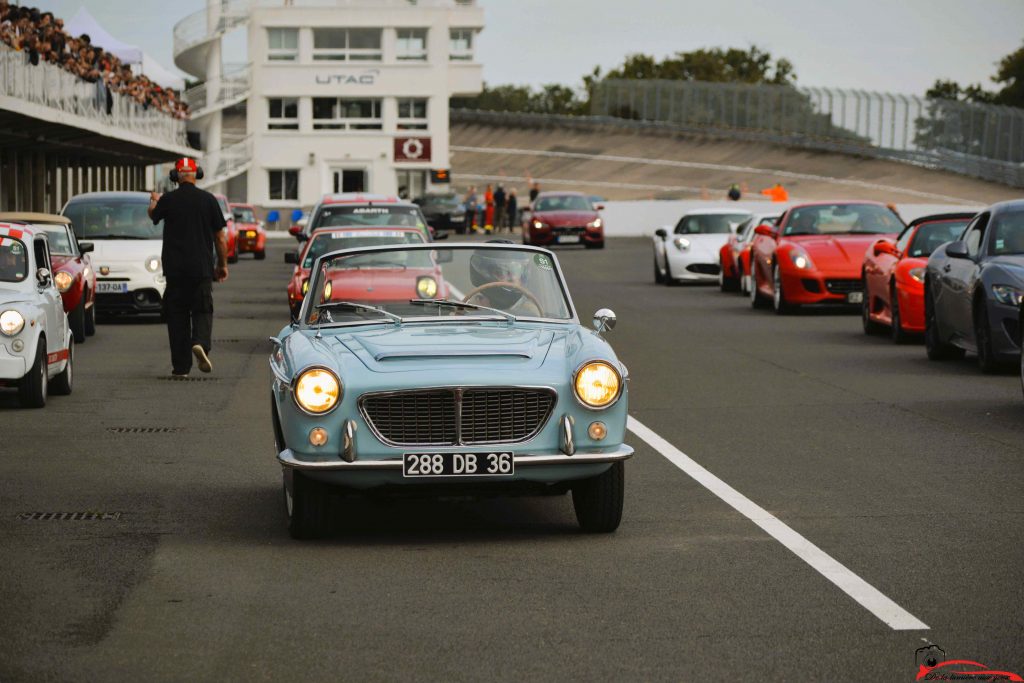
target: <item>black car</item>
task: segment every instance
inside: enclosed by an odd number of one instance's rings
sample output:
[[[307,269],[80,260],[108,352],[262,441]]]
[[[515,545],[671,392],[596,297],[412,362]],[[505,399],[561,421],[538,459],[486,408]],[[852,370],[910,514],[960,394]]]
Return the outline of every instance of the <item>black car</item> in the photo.
[[[429,225],[439,232],[453,230],[463,235],[466,231],[466,214],[465,207],[460,198],[453,193],[430,193],[413,200],[421,209],[426,218]]]
[[[925,276],[925,340],[928,357],[933,360],[961,357],[967,352],[975,352],[982,371],[991,372],[1004,365],[1017,362],[1021,353],[1020,307],[1024,291],[1024,199],[995,204],[980,213],[968,224],[960,240],[936,248],[929,259]]]

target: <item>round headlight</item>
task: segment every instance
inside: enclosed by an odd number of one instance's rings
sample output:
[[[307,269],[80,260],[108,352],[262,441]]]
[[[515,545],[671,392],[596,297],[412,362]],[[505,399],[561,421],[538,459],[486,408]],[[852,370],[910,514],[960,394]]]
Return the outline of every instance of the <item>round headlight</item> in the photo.
[[[322,368],[311,368],[301,374],[295,384],[294,394],[297,405],[306,412],[316,414],[325,414],[334,408],[340,399],[342,387],[340,382],[334,373]]]
[[[431,299],[436,296],[438,290],[437,281],[432,277],[428,276],[424,276],[417,279],[416,289],[420,298]]]
[[[146,259],[145,264],[146,270],[150,272],[156,272],[160,269],[161,265],[160,257],[152,256]]]
[[[23,329],[25,321],[23,317],[18,311],[12,310],[7,310],[0,314],[0,332],[8,336],[13,336],[17,334]]]
[[[66,272],[62,271],[56,274],[54,280],[60,292],[66,292],[71,286],[73,282],[72,276]]]
[[[619,374],[609,363],[602,361],[594,361],[586,364],[577,372],[574,382],[574,388],[577,398],[585,405],[592,408],[606,408],[615,402],[619,395],[621,382]]]

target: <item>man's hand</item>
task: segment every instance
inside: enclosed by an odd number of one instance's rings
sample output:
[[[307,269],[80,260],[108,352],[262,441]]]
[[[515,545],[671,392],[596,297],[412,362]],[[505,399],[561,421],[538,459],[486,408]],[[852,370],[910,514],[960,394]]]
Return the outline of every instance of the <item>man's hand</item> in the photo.
[[[161,195],[161,194],[155,191],[151,191],[150,196],[150,201],[153,205],[154,204],[160,199]]]
[[[219,283],[226,281],[228,278],[228,269],[225,263],[221,265],[219,265],[215,268],[214,277],[215,281]]]

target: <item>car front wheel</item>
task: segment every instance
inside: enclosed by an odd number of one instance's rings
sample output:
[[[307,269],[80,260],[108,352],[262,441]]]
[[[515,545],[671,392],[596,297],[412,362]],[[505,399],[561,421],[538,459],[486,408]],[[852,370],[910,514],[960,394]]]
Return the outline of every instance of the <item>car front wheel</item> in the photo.
[[[80,302],[68,316],[68,322],[74,338],[74,343],[83,343],[86,339],[86,322],[85,295],[84,291]]]
[[[600,475],[574,483],[572,487],[573,504],[578,522],[582,530],[589,533],[610,533],[617,529],[621,521],[624,498],[624,462],[614,462],[609,469]]]
[[[978,364],[981,371],[987,374],[995,373],[1001,369],[992,348],[992,341],[991,330],[985,301],[981,299],[975,302],[975,336]]]
[[[55,395],[71,395],[73,388],[73,373],[74,351],[74,344],[68,344],[68,356],[65,368],[61,373],[54,377],[52,385],[52,393]]]
[[[327,534],[329,529],[329,491],[326,485],[308,478],[298,471],[292,471],[291,476],[292,482],[290,487],[284,482],[284,495],[286,511],[289,522],[288,530],[291,537],[300,540],[307,540],[321,538]]]
[[[929,282],[925,282],[925,343],[928,360],[938,361],[961,358],[965,355],[964,350],[960,348],[944,342],[940,338],[937,322],[937,314],[935,304],[930,292]]]
[[[899,293],[895,285],[891,289],[890,297],[891,321],[891,334],[893,343],[898,344],[905,344],[909,339],[908,333],[903,329],[898,296]]]
[[[773,295],[773,309],[776,314],[781,315],[786,315],[791,313],[795,310],[796,306],[786,301],[779,265],[775,264],[772,271],[774,288]]]
[[[45,339],[40,337],[35,361],[28,373],[20,380],[18,388],[20,405],[25,408],[43,408],[46,403],[48,387],[48,373]]]
[[[85,317],[85,332],[87,336],[94,336],[96,332],[96,307],[95,303],[87,309]]]

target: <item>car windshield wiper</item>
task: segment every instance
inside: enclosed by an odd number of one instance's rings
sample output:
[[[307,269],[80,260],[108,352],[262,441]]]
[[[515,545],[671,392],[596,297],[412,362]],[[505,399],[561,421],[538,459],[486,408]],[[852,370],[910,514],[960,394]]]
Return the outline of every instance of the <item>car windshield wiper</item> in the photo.
[[[378,307],[354,302],[342,301],[330,301],[332,302],[321,303],[316,306],[317,310],[334,308],[337,307],[371,311],[378,313],[390,319],[400,326],[405,321],[402,317]]]
[[[457,301],[449,299],[438,299],[410,299],[410,304],[425,305],[450,306],[457,308],[464,308],[489,311],[497,314],[503,317],[509,322],[516,322],[517,318],[510,313],[495,308],[464,302]]]

